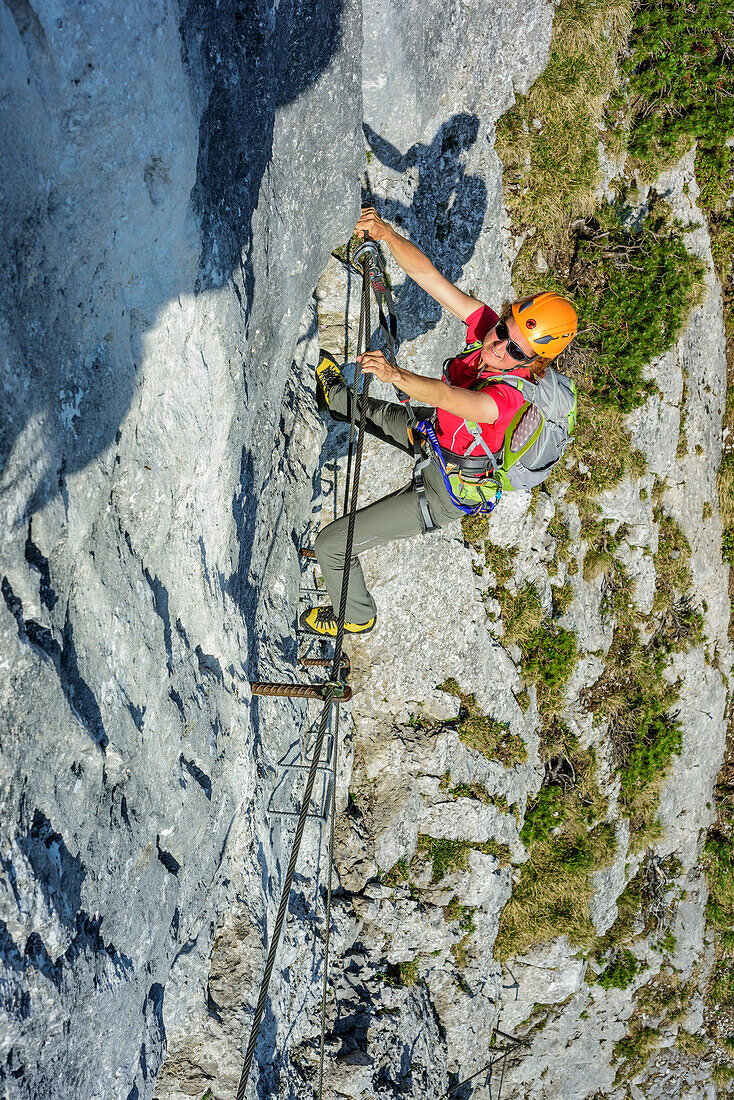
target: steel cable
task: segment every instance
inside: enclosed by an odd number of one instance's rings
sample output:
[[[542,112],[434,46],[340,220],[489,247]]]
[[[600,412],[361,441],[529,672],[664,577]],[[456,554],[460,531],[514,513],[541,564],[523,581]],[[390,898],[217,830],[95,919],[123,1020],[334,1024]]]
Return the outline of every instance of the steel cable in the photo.
[[[333,733],[333,777],[330,811],[330,826],[328,852],[327,890],[325,920],[324,961],[323,990],[321,1012],[318,1090],[318,1099],[322,1100],[326,1023],[326,1009],[328,994],[329,960],[334,849],[336,806],[336,792],[338,761],[340,705],[338,701],[335,705]]]
[[[303,798],[270,945],[235,1100],[244,1100],[260,1029],[267,1001],[267,997],[282,929],[287,915],[291,889],[306,823],[328,721],[333,701],[333,688],[328,686],[305,788]],[[331,681],[337,682],[341,665],[344,626],[353,544],[366,417],[367,397],[371,375],[364,376],[360,401],[360,420],[355,457],[339,610],[331,675]],[[363,281],[359,328],[358,351],[363,342],[365,351],[369,351],[371,334],[369,281],[371,260],[365,255],[362,266]],[[357,390],[363,375],[358,361],[355,375],[350,432],[351,440],[356,418]]]

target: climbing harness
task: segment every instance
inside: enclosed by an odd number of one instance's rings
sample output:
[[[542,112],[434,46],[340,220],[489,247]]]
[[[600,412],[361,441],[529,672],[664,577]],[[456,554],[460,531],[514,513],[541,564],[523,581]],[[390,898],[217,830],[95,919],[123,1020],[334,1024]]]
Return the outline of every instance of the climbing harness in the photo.
[[[435,460],[441,471],[445,486],[454,505],[468,516],[490,514],[499,502],[502,495],[502,489],[492,475],[481,474],[473,477],[469,474],[449,473],[444,457],[443,451],[438,442],[434,428],[430,421],[424,420],[417,425],[417,432],[421,433],[428,440],[434,453]],[[486,462],[481,464],[486,468]]]
[[[330,927],[336,775],[336,763],[338,747],[339,691],[342,683],[344,627],[366,422],[367,403],[371,374],[363,374],[358,361],[355,378],[350,428],[345,507],[348,518],[344,568],[330,676],[323,686],[324,701],[281,895],[235,1100],[244,1100],[267,1001],[269,987],[279,944],[289,905],[290,894],[325,740],[329,720],[334,709],[333,740],[334,780],[331,791],[331,818],[324,963],[324,991],[322,1000],[319,1081],[319,1099],[322,1095],[326,1004],[328,989],[328,954]],[[370,281],[373,253],[369,250],[361,253],[362,287],[358,343],[358,351],[370,351]],[[356,409],[360,407],[359,428],[352,468],[352,445],[356,424]]]

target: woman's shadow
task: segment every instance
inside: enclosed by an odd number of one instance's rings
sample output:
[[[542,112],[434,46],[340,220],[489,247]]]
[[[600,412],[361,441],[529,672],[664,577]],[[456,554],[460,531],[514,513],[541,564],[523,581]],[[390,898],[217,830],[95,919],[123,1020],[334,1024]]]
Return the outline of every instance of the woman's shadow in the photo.
[[[417,174],[417,183],[410,206],[399,199],[387,199],[380,205],[387,220],[408,231],[411,240],[421,248],[452,283],[459,282],[466,264],[472,256],[483,227],[487,204],[487,188],[482,178],[466,171],[465,154],[476,141],[479,130],[479,118],[474,114],[458,113],[442,124],[430,144],[416,142],[403,154],[365,123],[364,130],[372,155],[390,171],[406,174],[411,169]],[[403,341],[415,339],[437,324],[442,308],[412,281],[407,278],[394,289],[400,305],[400,336]],[[372,196],[365,190],[362,202],[373,202]]]

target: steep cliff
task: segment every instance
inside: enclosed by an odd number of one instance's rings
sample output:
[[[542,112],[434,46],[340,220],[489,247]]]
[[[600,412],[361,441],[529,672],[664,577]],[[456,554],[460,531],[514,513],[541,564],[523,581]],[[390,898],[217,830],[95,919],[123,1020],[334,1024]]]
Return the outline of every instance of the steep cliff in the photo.
[[[8,1096],[150,1098],[167,1046],[221,1020],[215,981],[206,986],[212,957],[240,942],[238,995],[219,1085],[226,1089],[239,1071],[239,1043],[261,962],[265,915],[274,898],[289,831],[265,819],[272,765],[304,723],[304,706],[259,707],[250,702],[248,680],[295,656],[293,621],[298,585],[297,542],[308,515],[321,429],[306,391],[317,352],[312,291],[334,244],[349,234],[364,160],[361,126],[361,15],[356,4],[31,4],[2,5],[3,434],[2,517],[2,900],[4,980],[3,1079]],[[296,968],[305,986],[314,962],[303,953]]]
[[[309,743],[315,711],[305,702],[251,698],[248,681],[296,679],[296,617],[314,581],[297,552],[334,513],[346,432],[318,417],[312,383],[319,346],[354,349],[356,288],[329,252],[348,239],[363,191],[456,282],[496,306],[512,296],[511,267],[522,241],[506,215],[494,125],[548,63],[554,5],[416,4],[412,0],[89,5],[10,1],[2,6],[2,384],[2,815],[3,1086],[9,1099],[233,1097],[292,836],[297,784],[283,764]],[[715,487],[726,386],[722,305],[691,154],[635,195],[638,220],[661,197],[691,230],[686,244],[705,266],[701,295],[679,339],[645,369],[654,389],[625,425],[644,461],[599,498],[593,520],[573,487],[586,476],[575,458],[546,494],[504,500],[485,531],[458,527],[364,556],[381,621],[374,635],[348,645],[358,692],[348,710],[338,776],[337,852],[325,1096],[436,1096],[486,1066],[494,1027],[526,1037],[504,1077],[508,1100],[716,1096],[710,1073],[674,1041],[701,1026],[702,993],[712,960],[699,860],[724,747],[729,607]],[[665,587],[682,622],[694,607],[701,625],[657,677],[675,688],[680,745],[654,795],[661,826],[635,836],[631,797],[621,786],[613,722],[599,717],[599,684],[609,688],[616,629],[631,609],[651,616]],[[318,1052],[326,830],[309,823],[248,1095],[312,1097]],[[565,783],[577,801],[584,834],[600,840],[593,867],[556,867],[524,930],[518,919],[536,863],[533,838],[561,832],[537,807]],[[432,374],[463,339],[461,327],[391,266],[405,363]],[[578,662],[551,700],[559,748],[548,752],[549,682],[531,676],[517,608],[530,592],[540,622],[573,639]],[[410,464],[370,442],[363,475],[364,503],[406,482]],[[559,890],[580,884],[583,919],[570,906],[564,934],[549,916]],[[634,910],[631,951],[612,938],[635,890],[655,919]],[[632,1037],[641,1047],[628,1086],[618,1075],[619,1045]],[[474,1094],[496,1096],[497,1076],[478,1075]]]

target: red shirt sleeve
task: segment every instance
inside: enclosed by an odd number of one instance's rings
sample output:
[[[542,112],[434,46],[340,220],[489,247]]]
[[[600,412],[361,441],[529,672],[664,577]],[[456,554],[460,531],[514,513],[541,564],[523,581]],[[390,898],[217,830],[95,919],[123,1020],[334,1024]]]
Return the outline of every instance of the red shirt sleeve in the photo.
[[[480,304],[476,310],[466,319],[467,331],[467,344],[483,339],[499,319],[498,315],[489,307],[484,304]]]

